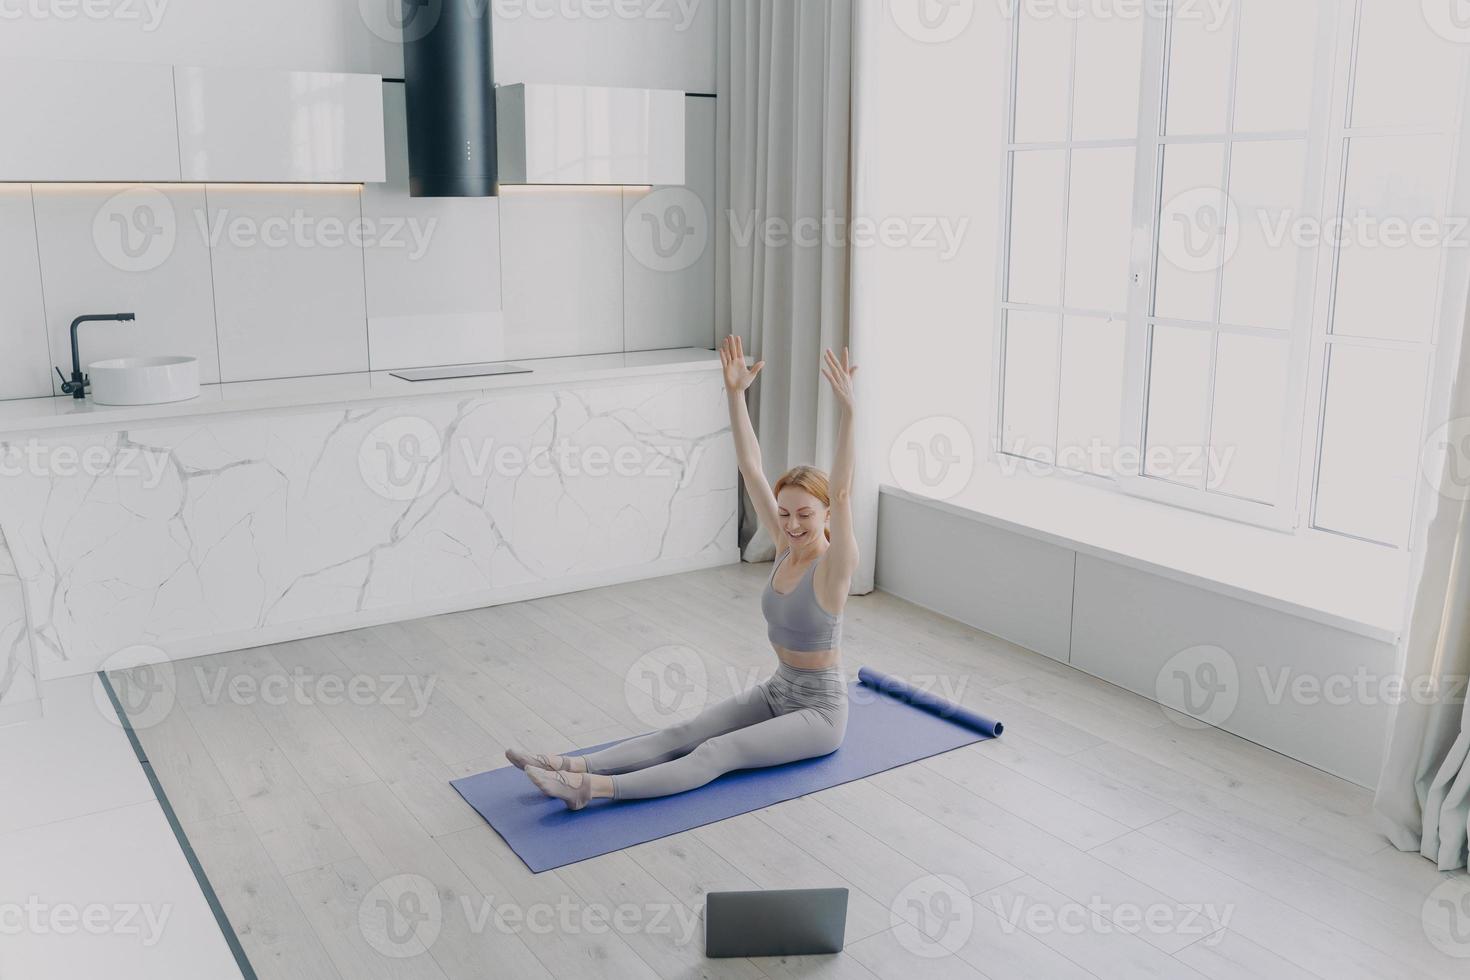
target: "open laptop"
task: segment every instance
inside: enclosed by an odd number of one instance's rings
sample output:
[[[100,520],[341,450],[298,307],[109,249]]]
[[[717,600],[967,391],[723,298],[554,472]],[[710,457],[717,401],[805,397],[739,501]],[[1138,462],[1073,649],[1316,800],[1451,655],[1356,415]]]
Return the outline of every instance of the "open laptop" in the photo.
[[[846,888],[709,892],[706,897],[706,955],[711,958],[828,954],[842,952],[849,892]]]

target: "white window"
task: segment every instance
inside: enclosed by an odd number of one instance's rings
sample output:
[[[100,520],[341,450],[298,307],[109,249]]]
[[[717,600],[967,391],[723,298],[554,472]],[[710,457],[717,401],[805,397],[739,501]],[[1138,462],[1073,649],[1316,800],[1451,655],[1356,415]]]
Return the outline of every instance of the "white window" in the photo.
[[[1225,3],[1080,0],[1072,3],[1015,5],[997,358],[997,453],[1042,461],[1156,500],[1283,529],[1301,525],[1400,547],[1407,539],[1433,341],[1455,304],[1441,286],[1454,235],[1470,240],[1448,215],[1470,32],[1461,40],[1405,0],[1231,0]]]

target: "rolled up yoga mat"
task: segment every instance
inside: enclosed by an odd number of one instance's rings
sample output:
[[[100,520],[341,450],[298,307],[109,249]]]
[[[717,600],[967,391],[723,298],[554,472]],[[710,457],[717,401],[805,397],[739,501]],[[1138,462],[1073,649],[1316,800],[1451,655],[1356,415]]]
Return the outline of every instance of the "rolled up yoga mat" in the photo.
[[[500,835],[533,872],[541,872],[687,830],[875,774],[997,736],[1004,726],[968,709],[921,690],[897,678],[862,667],[849,687],[849,720],[843,745],[827,756],[769,768],[735,771],[687,793],[655,799],[624,801],[600,800],[577,812],[568,811],[560,801],[543,796],[523,772],[511,766],[453,781],[454,788]],[[565,754],[581,755],[606,747],[599,745]]]
[[[1000,721],[991,719],[963,706],[913,686],[899,678],[863,666],[859,671],[859,683],[865,686],[905,702],[912,706],[935,714],[975,730],[990,738],[1003,734],[1003,725]]]

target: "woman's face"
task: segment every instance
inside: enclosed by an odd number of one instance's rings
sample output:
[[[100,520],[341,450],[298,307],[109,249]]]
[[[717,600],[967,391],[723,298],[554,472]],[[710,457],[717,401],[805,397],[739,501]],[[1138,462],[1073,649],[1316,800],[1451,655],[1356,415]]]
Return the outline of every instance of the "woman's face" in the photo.
[[[815,496],[797,486],[788,486],[783,488],[777,499],[781,527],[789,546],[796,548],[823,539],[829,512],[827,507]]]

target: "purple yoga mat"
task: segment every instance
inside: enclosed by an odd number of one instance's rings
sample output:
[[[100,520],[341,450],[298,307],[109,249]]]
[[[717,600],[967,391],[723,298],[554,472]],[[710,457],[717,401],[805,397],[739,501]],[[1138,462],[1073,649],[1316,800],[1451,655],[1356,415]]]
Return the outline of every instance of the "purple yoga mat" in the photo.
[[[597,800],[581,811],[571,812],[561,802],[544,796],[523,772],[512,766],[452,781],[454,788],[500,835],[533,872],[545,871],[690,829],[875,774],[993,737],[1000,732],[1000,724],[931,696],[914,698],[913,691],[890,677],[863,669],[850,687],[849,721],[843,745],[831,755],[775,767],[731,772],[696,790],[660,799],[628,801]],[[578,756],[607,747],[600,745],[570,753]]]

